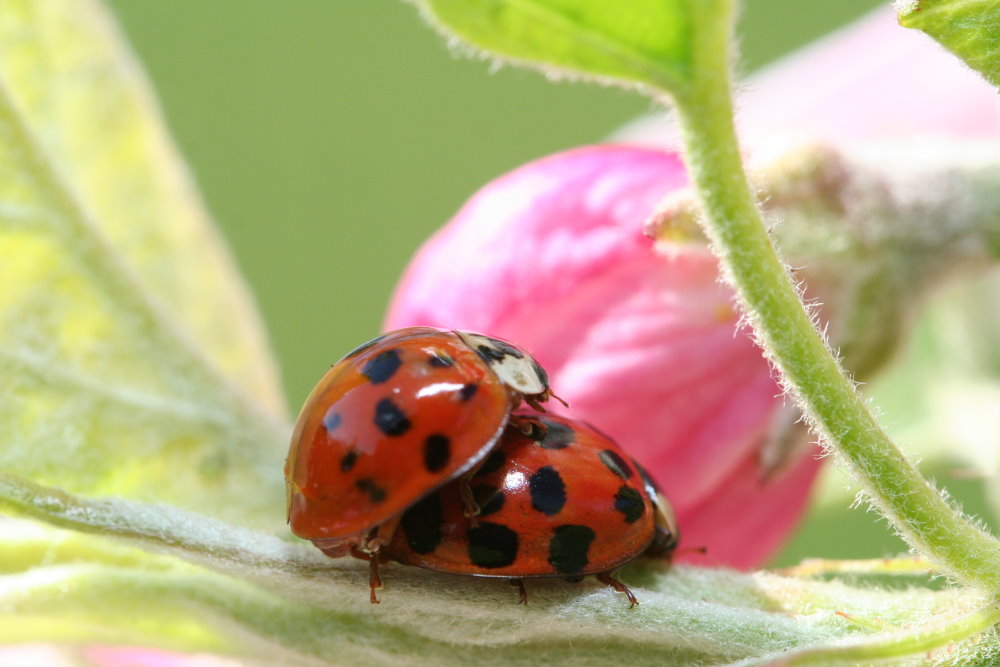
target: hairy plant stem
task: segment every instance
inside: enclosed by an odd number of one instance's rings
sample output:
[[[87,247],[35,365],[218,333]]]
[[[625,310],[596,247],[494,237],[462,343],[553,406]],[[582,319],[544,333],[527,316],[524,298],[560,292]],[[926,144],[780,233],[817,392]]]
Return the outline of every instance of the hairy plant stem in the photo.
[[[683,132],[687,164],[704,216],[703,224],[728,279],[736,291],[756,331],[760,341],[814,427],[836,451],[885,516],[914,549],[960,581],[995,594],[1000,593],[1000,543],[970,521],[942,498],[883,432],[815,327],[772,243],[743,169],[733,121],[729,73],[731,54],[732,0],[710,0],[693,4],[696,35],[693,74],[689,85],[673,92]]]

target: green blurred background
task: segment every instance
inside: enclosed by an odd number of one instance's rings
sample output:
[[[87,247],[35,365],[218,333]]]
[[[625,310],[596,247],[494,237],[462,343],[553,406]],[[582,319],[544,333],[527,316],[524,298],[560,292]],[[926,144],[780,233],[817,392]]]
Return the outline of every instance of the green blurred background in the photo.
[[[377,333],[394,283],[417,246],[485,182],[522,163],[551,152],[598,141],[621,124],[654,108],[649,101],[621,90],[578,84],[552,85],[535,73],[506,68],[494,73],[486,63],[455,56],[409,4],[398,0],[111,0],[112,7],[153,80],[171,128],[258,299],[282,367],[291,410],[295,412],[319,375],[346,351]],[[785,0],[752,0],[746,5],[741,29],[745,68],[747,72],[875,7],[873,0],[845,0],[835,3],[790,3]]]
[[[413,250],[481,185],[505,171],[544,154],[597,141],[623,123],[654,108],[650,102],[621,90],[569,84],[551,85],[537,74],[505,68],[494,72],[486,63],[455,56],[407,3],[396,0],[168,0],[113,0],[109,1],[154,82],[172,130],[259,301],[277,352],[292,414],[330,362],[377,332],[392,288]],[[857,17],[877,4],[872,0],[844,0],[834,3],[791,3],[786,0],[752,0],[745,5],[740,31],[745,73]],[[791,563],[808,554],[835,557],[879,556],[903,551],[902,545],[874,515],[846,509],[851,499],[840,478],[828,474],[819,504],[778,563]],[[973,512],[984,514],[980,481],[949,480],[948,487]]]

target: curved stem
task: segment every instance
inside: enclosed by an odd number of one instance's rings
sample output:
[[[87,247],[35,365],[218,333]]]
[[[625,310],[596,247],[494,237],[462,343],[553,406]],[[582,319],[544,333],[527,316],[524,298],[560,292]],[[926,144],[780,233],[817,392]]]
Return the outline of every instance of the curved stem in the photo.
[[[1000,593],[1000,544],[947,503],[885,435],[816,329],[770,239],[744,171],[733,123],[729,70],[733,0],[712,0],[694,4],[696,32],[694,78],[690,86],[676,93],[675,102],[684,133],[687,165],[705,215],[704,225],[723,268],[752,321],[760,341],[814,427],[833,446],[888,519],[913,548],[961,581]]]

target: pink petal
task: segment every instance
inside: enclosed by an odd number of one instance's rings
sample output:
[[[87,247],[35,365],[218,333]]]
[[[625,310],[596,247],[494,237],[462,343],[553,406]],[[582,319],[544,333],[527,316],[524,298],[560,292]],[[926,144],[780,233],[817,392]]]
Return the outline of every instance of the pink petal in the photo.
[[[822,462],[815,451],[799,461],[792,470],[765,487],[759,481],[755,454],[749,455],[715,491],[700,504],[685,509],[677,518],[682,530],[680,549],[676,561],[709,565],[725,565],[742,569],[749,569],[765,562],[782,547],[804,514],[816,475]],[[692,551],[704,547],[704,554]]]
[[[798,133],[808,133],[828,140],[899,139],[927,133],[942,133],[972,136],[1000,133],[1000,109],[995,89],[924,33],[899,26],[891,6],[871,12],[862,19],[772,65],[751,80],[747,94],[741,97],[742,128],[747,137],[761,136],[793,128]]]
[[[527,305],[518,316],[500,324],[497,334],[521,341],[549,371],[555,391],[570,404],[570,414],[588,421],[610,434],[653,473],[679,508],[702,501],[756,445],[768,422],[779,392],[759,351],[745,335],[737,332],[730,292],[718,282],[715,261],[704,252],[693,250],[668,258],[648,251],[580,286],[580,291],[556,304]],[[527,320],[551,323],[547,331],[534,332],[520,323]]]
[[[653,243],[642,232],[643,221],[664,194],[687,183],[679,157],[658,151],[591,146],[542,159],[498,179],[474,196],[452,222],[426,243],[410,265],[397,290],[386,321],[387,327],[421,324],[449,327],[458,322],[467,328],[490,331],[528,303],[555,302],[576,291],[581,281],[648,251]],[[538,322],[538,328],[551,329],[550,323]]]

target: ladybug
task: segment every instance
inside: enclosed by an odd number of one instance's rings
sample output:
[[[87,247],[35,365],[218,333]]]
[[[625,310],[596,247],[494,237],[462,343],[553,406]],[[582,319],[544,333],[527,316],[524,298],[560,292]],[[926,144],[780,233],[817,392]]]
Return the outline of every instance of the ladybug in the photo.
[[[372,602],[376,602],[378,549],[390,539],[403,512],[434,489],[472,470],[494,449],[514,410],[523,401],[538,409],[551,395],[545,371],[529,354],[508,342],[475,333],[419,327],[392,331],[359,347],[331,367],[306,400],[294,430],[285,467],[289,525],[294,534],[310,541],[333,558],[349,553],[371,560]],[[466,491],[466,511],[476,513]]]
[[[524,578],[562,577],[575,582],[590,574],[627,596],[631,608],[638,601],[627,587],[611,575],[615,569],[641,555],[670,559],[680,537],[671,507],[642,468],[628,457],[612,439],[585,423],[557,416],[526,417],[524,421],[541,425],[527,433],[518,428],[508,428],[500,443],[468,483],[481,511],[473,520],[463,515],[460,486],[453,482],[426,496],[403,515],[399,529],[382,551],[384,558],[437,571],[476,576],[506,578],[519,587],[522,604],[527,602]]]

